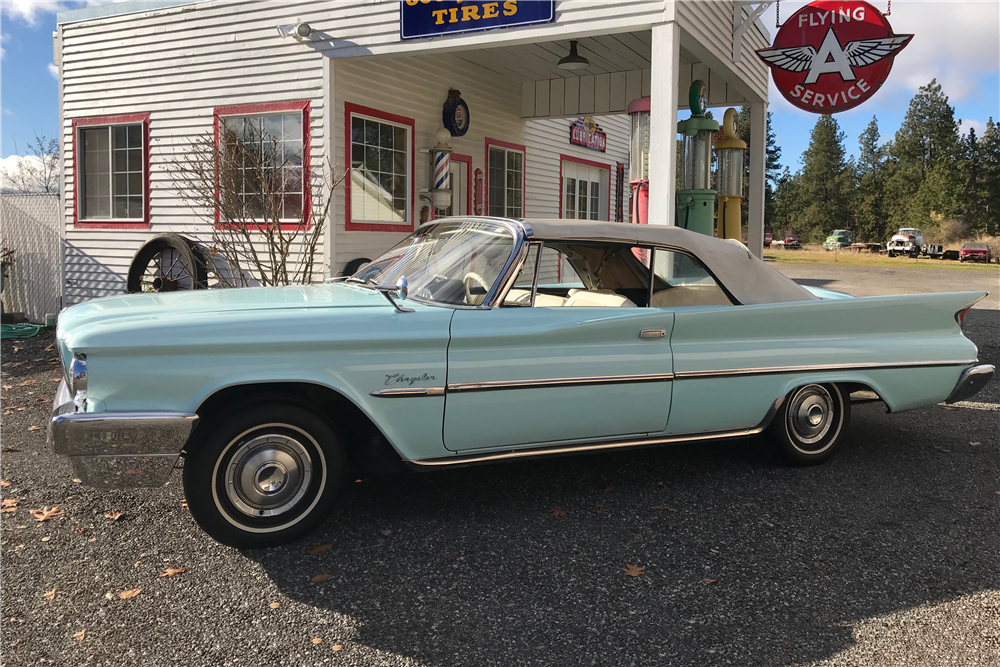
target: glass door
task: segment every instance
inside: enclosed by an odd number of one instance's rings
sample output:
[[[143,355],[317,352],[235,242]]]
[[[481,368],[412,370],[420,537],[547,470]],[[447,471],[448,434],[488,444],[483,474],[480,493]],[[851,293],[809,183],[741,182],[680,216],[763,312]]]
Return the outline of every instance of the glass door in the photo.
[[[562,166],[563,180],[562,217],[568,219],[608,220],[608,196],[609,170],[602,168],[567,161],[563,161]]]

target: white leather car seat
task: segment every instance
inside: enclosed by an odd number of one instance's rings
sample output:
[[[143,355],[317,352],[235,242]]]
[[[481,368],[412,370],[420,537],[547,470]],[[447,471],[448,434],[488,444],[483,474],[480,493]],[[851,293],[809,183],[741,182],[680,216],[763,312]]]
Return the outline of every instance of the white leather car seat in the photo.
[[[568,307],[637,307],[636,304],[625,297],[609,290],[575,290],[570,290],[569,297],[564,305]]]

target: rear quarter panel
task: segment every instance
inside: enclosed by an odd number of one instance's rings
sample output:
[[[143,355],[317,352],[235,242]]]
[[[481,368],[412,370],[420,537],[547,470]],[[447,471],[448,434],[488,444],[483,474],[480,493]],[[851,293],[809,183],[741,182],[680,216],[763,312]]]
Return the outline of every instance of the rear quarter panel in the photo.
[[[875,390],[893,412],[943,402],[956,384],[963,368],[977,360],[977,348],[961,332],[954,314],[984,296],[981,292],[856,298],[747,306],[677,309],[671,343],[675,370],[680,376],[675,382],[668,433],[689,433],[747,428],[757,425],[777,398],[784,396],[794,387],[811,382],[858,382]],[[684,380],[684,371],[696,371],[866,364],[881,365],[912,362],[942,362],[940,367],[834,370],[815,370]]]

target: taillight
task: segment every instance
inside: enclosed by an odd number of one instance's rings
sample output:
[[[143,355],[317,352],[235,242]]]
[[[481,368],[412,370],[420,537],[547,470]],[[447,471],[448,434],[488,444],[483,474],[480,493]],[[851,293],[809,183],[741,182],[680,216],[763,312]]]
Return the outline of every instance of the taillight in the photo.
[[[957,322],[964,331],[964,320],[966,313],[972,308],[970,306],[956,313],[955,318]]]

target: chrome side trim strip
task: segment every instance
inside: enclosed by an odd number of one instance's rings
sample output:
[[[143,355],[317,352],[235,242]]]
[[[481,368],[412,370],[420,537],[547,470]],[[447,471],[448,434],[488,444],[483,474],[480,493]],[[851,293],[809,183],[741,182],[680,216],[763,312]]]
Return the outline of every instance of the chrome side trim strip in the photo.
[[[674,373],[675,380],[692,379],[703,379],[721,377],[731,377],[770,374],[783,374],[803,372],[896,369],[908,368],[966,366],[976,363],[976,360],[948,360],[946,361],[925,361],[881,363],[867,362],[844,364],[826,364],[730,369],[686,371],[678,371]]]
[[[671,381],[674,377],[673,373],[658,374],[629,375],[615,376],[597,376],[573,378],[557,378],[549,379],[451,383],[447,385],[447,393],[453,393],[479,391],[489,391],[515,389],[542,388],[612,384],[663,382]]]
[[[445,387],[431,387],[429,388],[407,388],[385,389],[369,392],[372,397],[392,398],[424,396],[441,396],[445,395]]]
[[[570,445],[511,451],[500,453],[411,460],[408,464],[423,467],[450,466],[561,454],[660,445],[752,436],[762,432],[766,426],[759,426],[753,428],[719,432],[611,441],[604,441],[580,445]]]

